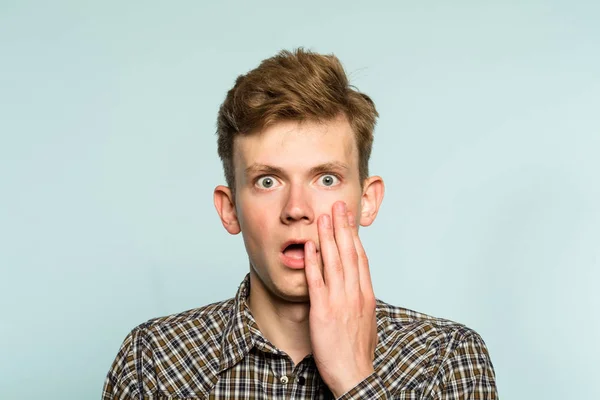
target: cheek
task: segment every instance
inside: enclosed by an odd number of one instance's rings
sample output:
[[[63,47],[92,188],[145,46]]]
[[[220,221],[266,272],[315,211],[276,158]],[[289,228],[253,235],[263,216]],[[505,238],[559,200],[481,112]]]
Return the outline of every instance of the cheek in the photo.
[[[272,212],[269,212],[272,208],[259,205],[254,205],[248,201],[245,206],[240,208],[239,213],[239,220],[241,229],[245,240],[249,240],[253,243],[264,243],[268,236],[268,232],[270,232],[269,223],[273,219]]]
[[[331,215],[333,212],[333,206],[336,201],[344,201],[351,212],[356,216],[361,212],[361,192],[348,188],[347,190],[335,191],[336,190],[320,192],[317,197],[315,210],[317,217],[323,214],[327,214]]]

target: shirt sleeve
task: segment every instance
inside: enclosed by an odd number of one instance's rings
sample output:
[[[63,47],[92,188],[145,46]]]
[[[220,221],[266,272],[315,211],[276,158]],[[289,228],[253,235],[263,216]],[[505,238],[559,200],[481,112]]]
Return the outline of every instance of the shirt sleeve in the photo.
[[[349,391],[342,395],[338,400],[352,400],[367,399],[380,400],[393,399],[385,386],[382,380],[376,372],[374,372]]]
[[[477,333],[472,332],[460,341],[457,346],[443,361],[438,371],[430,398],[438,400],[497,400],[498,396],[495,380],[495,373],[485,343]]]
[[[156,381],[154,375],[154,366],[152,349],[142,327],[138,327],[133,330],[125,339],[107,375],[102,392],[102,400],[118,400],[142,398],[149,395],[153,391],[156,386]]]

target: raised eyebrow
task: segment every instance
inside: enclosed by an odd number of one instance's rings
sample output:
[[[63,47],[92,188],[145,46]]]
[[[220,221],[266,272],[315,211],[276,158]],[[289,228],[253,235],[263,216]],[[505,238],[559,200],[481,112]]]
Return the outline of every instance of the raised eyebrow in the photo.
[[[267,174],[284,175],[284,171],[280,168],[273,166],[264,164],[260,164],[255,163],[244,169],[247,176],[258,174]],[[346,172],[349,168],[346,164],[339,162],[328,162],[313,167],[309,171],[310,175],[315,175],[324,173],[328,172],[339,171]]]
[[[245,172],[247,176],[255,174],[274,174],[281,175],[283,172],[283,170],[277,167],[272,166],[263,164],[256,164],[256,163],[251,165],[245,169]]]
[[[345,172],[350,169],[346,164],[339,162],[330,162],[315,166],[315,167],[311,168],[310,173],[312,175],[320,174],[328,172],[334,172],[336,171]]]

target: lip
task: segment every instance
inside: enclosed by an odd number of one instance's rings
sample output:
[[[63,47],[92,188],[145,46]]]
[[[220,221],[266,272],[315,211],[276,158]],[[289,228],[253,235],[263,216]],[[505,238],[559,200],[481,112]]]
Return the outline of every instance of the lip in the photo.
[[[292,258],[287,256],[283,253],[279,254],[281,262],[287,267],[293,269],[304,269],[305,265],[304,258],[300,259]]]
[[[289,246],[293,244],[301,244],[303,245],[311,239],[300,238],[298,239],[292,239],[287,241],[281,246],[280,251],[282,252]],[[319,252],[319,247],[317,243],[317,241],[313,240],[313,244],[314,242],[316,246],[316,251]]]
[[[293,244],[301,244],[303,245],[311,239],[307,239],[301,238],[303,239],[292,239],[285,242],[282,246],[279,255],[280,259],[285,266],[292,269],[304,269],[305,265],[304,258],[300,259],[294,258],[289,257],[284,254],[284,250],[289,246]],[[319,250],[317,247],[317,253]]]

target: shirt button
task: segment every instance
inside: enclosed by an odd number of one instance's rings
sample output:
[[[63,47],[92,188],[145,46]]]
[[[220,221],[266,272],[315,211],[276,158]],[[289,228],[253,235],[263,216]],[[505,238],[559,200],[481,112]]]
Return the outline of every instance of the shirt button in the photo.
[[[283,376],[280,378],[280,382],[283,384],[287,384],[289,380],[287,376]]]
[[[305,383],[305,378],[303,376],[299,376],[301,377],[298,377],[298,381],[299,385],[304,385]]]

